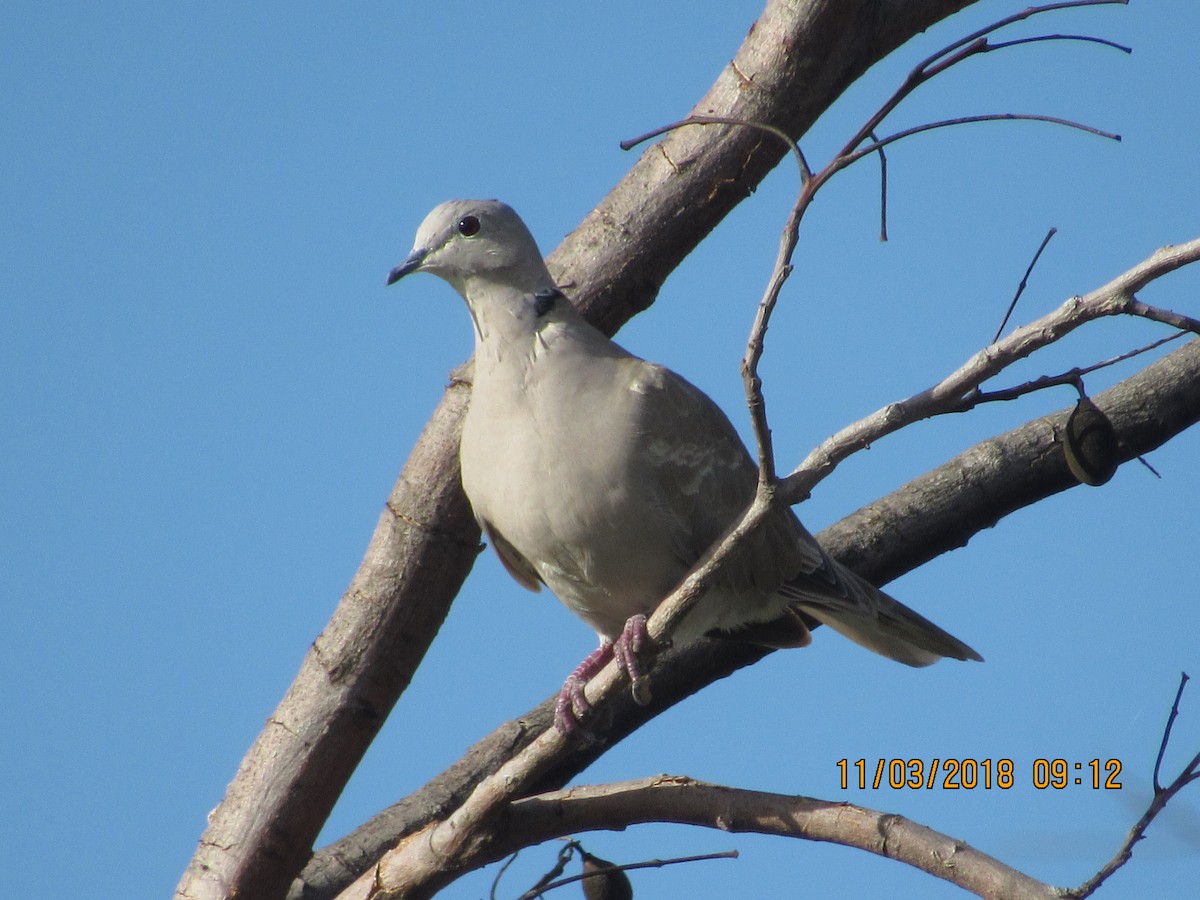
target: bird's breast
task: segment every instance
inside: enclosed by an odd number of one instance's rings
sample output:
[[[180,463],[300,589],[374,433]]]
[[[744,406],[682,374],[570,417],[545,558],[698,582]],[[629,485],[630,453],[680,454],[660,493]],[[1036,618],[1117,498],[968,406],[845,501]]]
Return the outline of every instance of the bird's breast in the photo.
[[[623,366],[588,360],[592,364],[567,368],[549,365],[522,378],[477,378],[464,429],[460,455],[464,488],[478,518],[487,522],[530,562],[555,595],[601,633],[612,638],[631,614],[650,611],[687,568],[672,549],[679,539],[670,533],[672,524],[646,485],[636,424],[636,396],[623,382]]]

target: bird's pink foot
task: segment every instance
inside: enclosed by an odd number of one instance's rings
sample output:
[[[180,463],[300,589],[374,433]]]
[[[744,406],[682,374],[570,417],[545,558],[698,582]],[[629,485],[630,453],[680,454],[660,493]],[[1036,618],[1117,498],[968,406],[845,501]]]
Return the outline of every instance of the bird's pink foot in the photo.
[[[598,739],[583,725],[583,721],[592,713],[592,708],[585,695],[584,690],[589,680],[602,669],[613,656],[613,644],[606,640],[602,645],[586,657],[567,679],[560,690],[555,709],[555,727],[563,736],[579,735],[590,743],[596,743]]]
[[[643,673],[643,667],[639,657],[652,647],[652,642],[646,627],[646,615],[635,615],[628,620],[621,634],[615,642],[606,641],[581,662],[563,684],[556,703],[554,720],[556,729],[565,736],[578,735],[590,743],[598,743],[600,739],[583,723],[594,712],[585,695],[586,684],[614,657],[619,669],[627,674],[632,684],[632,693],[636,703],[645,706],[651,702],[649,675]]]
[[[619,668],[627,674],[631,681],[633,698],[639,705],[646,706],[651,702],[650,683],[649,675],[643,672],[639,657],[652,646],[652,642],[647,630],[647,619],[645,615],[637,614],[628,619],[622,632],[613,645],[613,655]]]

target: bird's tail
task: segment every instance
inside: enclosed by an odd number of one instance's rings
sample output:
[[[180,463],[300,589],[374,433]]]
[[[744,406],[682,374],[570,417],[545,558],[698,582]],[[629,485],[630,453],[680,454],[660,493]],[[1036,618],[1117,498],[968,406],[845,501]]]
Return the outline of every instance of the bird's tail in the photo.
[[[798,591],[795,604],[799,610],[869,650],[911,666],[927,666],[944,657],[966,660],[984,661],[982,657],[972,648],[927,619],[869,583],[848,569],[830,560],[836,578],[839,596],[815,596],[811,589]]]

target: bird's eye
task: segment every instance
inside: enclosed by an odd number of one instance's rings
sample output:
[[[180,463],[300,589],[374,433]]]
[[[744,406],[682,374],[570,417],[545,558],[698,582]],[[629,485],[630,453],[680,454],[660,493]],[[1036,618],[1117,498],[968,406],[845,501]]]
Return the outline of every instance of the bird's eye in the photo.
[[[481,224],[478,218],[472,215],[468,215],[460,219],[457,226],[459,233],[466,237],[472,237],[480,231]]]

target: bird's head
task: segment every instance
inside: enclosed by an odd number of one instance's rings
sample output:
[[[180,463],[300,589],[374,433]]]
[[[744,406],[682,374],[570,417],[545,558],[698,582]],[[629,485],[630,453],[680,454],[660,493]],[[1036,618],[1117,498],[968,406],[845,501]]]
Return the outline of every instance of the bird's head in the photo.
[[[471,293],[472,284],[476,282],[507,286],[530,293],[553,286],[534,238],[522,220],[508,205],[496,200],[452,200],[441,204],[431,211],[419,227],[412,251],[402,263],[391,270],[387,278],[388,286],[413,272],[429,272],[444,279],[465,296]]]

